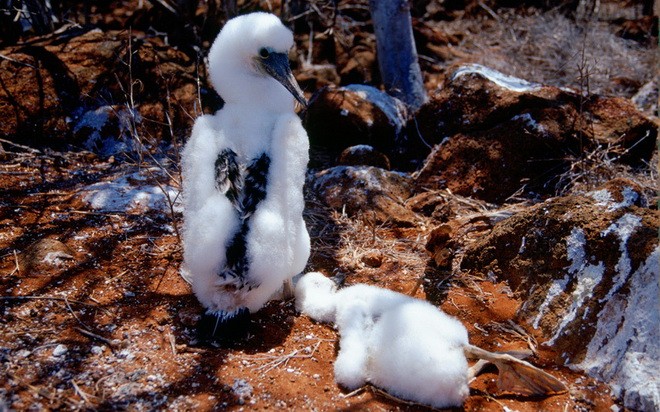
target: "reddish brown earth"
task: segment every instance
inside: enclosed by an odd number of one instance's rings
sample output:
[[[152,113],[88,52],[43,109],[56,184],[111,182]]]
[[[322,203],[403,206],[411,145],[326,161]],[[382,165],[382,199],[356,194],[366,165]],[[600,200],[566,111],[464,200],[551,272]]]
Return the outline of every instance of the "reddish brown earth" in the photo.
[[[82,200],[82,188],[91,183],[114,180],[154,161],[138,156],[101,158],[79,148],[92,131],[83,127],[74,132],[67,116],[77,119],[99,108],[136,109],[144,119],[137,131],[147,144],[174,141],[174,149],[165,154],[176,164],[176,149],[197,114],[217,108],[220,102],[204,82],[204,67],[184,42],[198,35],[200,48],[206,51],[223,18],[205,22],[205,7],[179,22],[151,2],[138,11],[134,2],[107,1],[91,7],[87,22],[102,30],[38,37],[28,34],[21,45],[2,45],[0,64],[0,131],[3,139],[0,160],[0,409],[23,410],[427,410],[369,387],[349,394],[333,382],[333,363],[338,350],[338,334],[328,325],[318,324],[295,312],[293,302],[272,302],[254,316],[249,337],[230,348],[199,344],[195,325],[203,310],[178,271],[183,256],[176,232],[181,216],[166,209],[98,211]],[[615,402],[607,385],[556,363],[560,354],[543,344],[542,331],[514,323],[523,299],[506,283],[490,276],[457,275],[451,264],[453,253],[488,236],[494,224],[482,215],[487,211],[507,216],[530,207],[530,199],[514,197],[498,208],[473,198],[457,196],[442,188],[392,189],[375,199],[360,194],[346,207],[342,192],[327,206],[308,181],[306,218],[313,241],[309,269],[344,278],[346,284],[365,283],[407,293],[412,291],[460,319],[469,331],[471,343],[489,350],[532,349],[530,361],[567,383],[568,393],[543,399],[497,393],[494,369],[478,377],[462,410],[566,411],[610,410]],[[594,92],[620,91],[629,98],[651,80],[626,72],[604,82],[595,71],[590,85],[579,84],[566,61],[558,73],[533,42],[535,25],[525,25],[525,17],[541,23],[543,12],[530,7],[543,2],[527,1],[516,11],[496,8],[498,1],[413,2],[415,35],[428,90],[443,84],[459,63],[490,61],[532,81],[549,80],[522,75],[553,70],[552,86],[592,86]],[[340,1],[344,8],[333,32],[331,7],[295,23],[298,51],[293,69],[308,95],[324,86],[379,81],[374,40],[365,9]],[[627,2],[602,1],[608,21],[648,46],[658,42],[649,32],[658,19],[637,19]],[[601,135],[605,128],[615,133],[605,136],[607,144],[630,125],[619,117],[595,116],[589,132]],[[536,65],[508,61],[508,36],[531,39],[519,53],[541,59]],[[578,163],[597,175],[598,183],[611,178],[623,169],[601,166],[595,152]],[[468,170],[480,179],[457,179],[452,184],[468,197],[484,175],[496,186],[502,184],[483,170]],[[312,165],[319,170],[336,163],[336,155],[313,148]],[[432,257],[427,250],[427,239],[440,223],[449,223],[448,233],[434,232],[440,247]],[[177,167],[169,167],[172,177],[145,175],[148,182],[177,186]],[[74,151],[61,152],[24,147],[35,142],[45,146],[73,143]],[[237,2],[244,8],[279,9],[280,1]],[[595,99],[594,114],[610,112],[605,100]],[[378,215],[358,207],[367,200],[377,202]],[[657,163],[657,151],[652,144],[641,158]],[[102,132],[120,136],[119,121],[113,121]],[[196,34],[179,28],[189,20],[200,28]],[[63,82],[74,86],[75,95],[62,95]],[[522,174],[511,185],[505,199],[520,187]],[[457,170],[469,169],[466,159],[452,165]],[[475,138],[476,149],[495,149]],[[644,109],[646,114],[657,114],[657,103]],[[131,103],[130,84],[140,97]],[[623,118],[639,118],[631,107]],[[424,135],[435,123],[419,125]],[[432,102],[426,114],[438,116]],[[307,50],[310,32],[313,36],[313,50]],[[467,133],[456,125],[450,134]],[[439,143],[445,136],[440,133],[430,143]],[[310,54],[313,66],[302,62]],[[136,60],[127,65],[131,50]],[[497,33],[507,38],[497,43]]]
[[[0,165],[2,198],[0,213],[2,262],[0,267],[2,372],[7,378],[0,387],[4,401],[13,409],[134,409],[210,410],[218,408],[333,410],[413,410],[424,409],[389,397],[371,387],[349,395],[334,383],[332,366],[337,350],[337,334],[330,326],[316,323],[296,313],[293,302],[273,302],[254,316],[249,338],[230,349],[196,344],[195,323],[202,309],[178,273],[182,253],[176,235],[166,230],[172,217],[163,212],[94,212],[75,195],[83,183],[97,180],[123,166],[85,159],[82,155],[65,154],[61,159],[43,155],[7,155]],[[496,393],[494,370],[482,375],[475,382],[463,409],[500,411],[504,406],[518,411],[607,409],[612,403],[606,386],[548,361],[557,355],[510,321],[521,303],[505,284],[478,278],[448,279],[445,274],[427,267],[427,281],[416,297],[429,298],[447,312],[459,318],[469,330],[472,343],[491,350],[538,348],[532,361],[567,383],[570,393],[538,400]],[[424,235],[424,227],[401,229],[373,226],[332,213],[311,197],[307,214],[315,245],[310,267],[330,273],[336,269],[347,276],[346,284],[362,282],[405,292],[411,291],[428,260],[418,237]],[[25,252],[38,239],[58,240],[40,243],[47,251],[62,250],[72,256],[53,266],[36,261],[30,270]],[[419,256],[417,260],[401,259],[401,253]]]

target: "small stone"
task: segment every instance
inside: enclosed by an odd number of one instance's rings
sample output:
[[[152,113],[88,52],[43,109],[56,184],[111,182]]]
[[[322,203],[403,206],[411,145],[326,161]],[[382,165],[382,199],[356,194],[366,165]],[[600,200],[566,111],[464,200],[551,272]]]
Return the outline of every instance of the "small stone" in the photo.
[[[91,353],[97,355],[99,355],[104,351],[105,347],[103,346],[92,346],[92,348],[90,350]]]
[[[58,344],[54,349],[52,355],[55,357],[60,357],[64,355],[68,352],[68,347],[62,344]]]
[[[378,167],[384,169],[389,170],[391,167],[389,158],[384,154],[376,150],[372,146],[366,145],[357,145],[346,148],[340,155],[338,161],[339,165],[358,166],[362,165]]]

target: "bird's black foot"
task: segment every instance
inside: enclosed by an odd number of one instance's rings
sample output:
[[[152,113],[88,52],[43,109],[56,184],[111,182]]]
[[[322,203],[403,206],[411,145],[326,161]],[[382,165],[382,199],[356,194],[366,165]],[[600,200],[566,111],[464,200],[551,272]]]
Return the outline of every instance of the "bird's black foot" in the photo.
[[[197,326],[197,336],[200,344],[207,344],[225,346],[230,346],[246,339],[249,333],[251,322],[250,313],[247,308],[243,308],[231,314],[219,313],[205,313],[200,320]]]

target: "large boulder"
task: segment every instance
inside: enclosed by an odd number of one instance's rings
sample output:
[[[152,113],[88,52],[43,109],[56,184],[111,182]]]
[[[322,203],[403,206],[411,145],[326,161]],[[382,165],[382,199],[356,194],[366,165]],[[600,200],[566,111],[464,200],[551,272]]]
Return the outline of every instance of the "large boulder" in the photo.
[[[353,216],[361,217],[375,224],[387,223],[399,226],[411,227],[418,223],[417,215],[404,206],[404,202],[412,193],[413,187],[411,179],[408,175],[390,171],[370,166],[337,166],[317,173],[314,180],[313,188],[317,195],[330,207]]]
[[[389,159],[387,156],[368,145],[356,145],[344,149],[337,160],[339,165],[354,166],[372,166],[388,170],[392,167]]]
[[[195,113],[199,113],[196,62],[185,54],[165,44],[157,38],[140,39],[125,32],[105,32],[94,30],[79,34],[64,33],[43,38],[26,46],[13,46],[0,50],[4,57],[0,62],[0,136],[19,143],[51,146],[72,143],[81,146],[95,147],[98,142],[86,142],[90,138],[97,141],[98,131],[124,139],[140,137],[144,143],[153,143],[172,136],[185,135]]]
[[[516,314],[517,321],[532,329],[561,355],[560,361],[570,364],[612,385],[616,395],[622,398],[626,407],[644,410],[660,409],[659,384],[655,378],[660,360],[660,273],[660,249],[658,235],[660,212],[644,206],[641,190],[634,182],[624,179],[616,179],[599,189],[584,194],[551,199],[531,207],[496,224],[491,233],[468,247],[461,263],[461,269],[486,276],[494,275],[503,280],[525,301]]]
[[[399,148],[404,147],[405,131],[407,112],[402,102],[371,86],[359,85],[351,85],[339,88],[328,87],[319,91],[312,99],[306,113],[305,124],[312,144],[324,147],[337,155],[348,147],[362,144],[369,145],[390,156],[396,153]]]
[[[524,80],[511,77],[479,65],[469,65],[458,69],[443,88],[416,115],[416,124],[423,139],[436,146],[427,159],[417,178],[419,184],[428,188],[448,188],[455,193],[499,203],[521,190],[552,195],[559,177],[569,169],[570,163],[582,155],[600,148],[612,159],[636,166],[649,161],[653,153],[657,136],[657,125],[640,113],[628,99],[585,96],[573,91],[531,83]]]

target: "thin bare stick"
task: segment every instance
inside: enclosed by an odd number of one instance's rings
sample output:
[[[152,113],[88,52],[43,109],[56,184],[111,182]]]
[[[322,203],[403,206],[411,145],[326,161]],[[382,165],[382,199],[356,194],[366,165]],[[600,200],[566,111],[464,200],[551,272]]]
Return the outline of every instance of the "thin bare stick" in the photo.
[[[76,327],[73,329],[75,329],[82,334],[88,337],[99,340],[111,347],[115,347],[116,345],[114,342],[100,335],[94,333],[88,330],[81,328]]]
[[[16,64],[25,66],[37,70],[37,67],[28,63],[22,62],[9,57],[3,54],[0,54],[0,58],[11,62]]]
[[[82,390],[74,380],[71,380],[71,383],[74,389],[74,390],[87,405],[92,406],[94,404],[90,401],[89,396],[94,396],[89,394],[88,394],[83,391]]]
[[[315,353],[323,340],[318,340],[309,353],[302,355],[298,354],[301,352],[298,349],[294,350],[288,354],[279,356],[271,355],[267,355],[256,357],[250,358],[257,360],[271,360],[255,369],[259,371],[267,372],[278,367],[282,365],[286,366],[291,359],[300,359],[311,358]]]
[[[175,336],[169,331],[167,335],[168,335],[168,339],[170,344],[173,355],[177,355],[176,343]]]
[[[426,275],[424,272],[422,275],[420,275],[411,291],[407,294],[410,296],[414,297],[417,292],[424,282]]]
[[[34,154],[41,154],[42,152],[37,149],[32,148],[28,146],[21,145],[5,139],[0,138],[0,142],[19,148]]]
[[[17,252],[14,248],[13,253],[15,263],[15,267],[14,270],[8,275],[10,276],[14,275],[16,273],[20,273],[20,266],[18,258]]]
[[[83,302],[75,300],[69,300],[63,297],[41,296],[0,296],[0,300],[40,300],[67,301],[76,304],[87,306],[99,309],[96,305]]]
[[[89,330],[90,328],[81,321],[78,317],[73,310],[70,305],[67,297],[64,297],[64,302],[66,306],[70,313],[79,324],[83,326],[84,329]]]
[[[353,397],[360,394],[366,390],[367,388],[366,384],[365,386],[363,386],[346,394],[342,394],[341,397],[344,398],[348,398]]]

